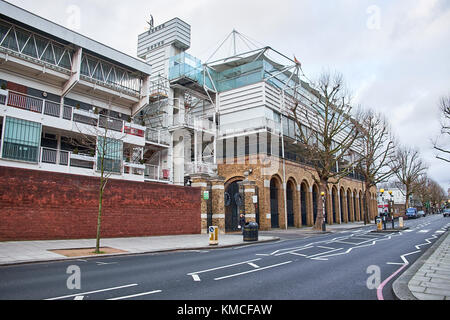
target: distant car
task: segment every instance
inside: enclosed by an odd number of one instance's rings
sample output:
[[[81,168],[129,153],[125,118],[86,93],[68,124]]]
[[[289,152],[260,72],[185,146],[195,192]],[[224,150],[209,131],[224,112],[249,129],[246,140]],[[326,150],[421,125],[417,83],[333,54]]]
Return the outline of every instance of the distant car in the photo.
[[[450,209],[444,209],[443,213],[444,217],[449,217],[450,215]]]
[[[425,217],[426,215],[424,211],[418,211],[417,216],[418,214],[419,219],[421,217]]]
[[[408,210],[407,208],[406,215],[407,219],[414,219],[418,218],[418,212],[416,208],[409,208]]]

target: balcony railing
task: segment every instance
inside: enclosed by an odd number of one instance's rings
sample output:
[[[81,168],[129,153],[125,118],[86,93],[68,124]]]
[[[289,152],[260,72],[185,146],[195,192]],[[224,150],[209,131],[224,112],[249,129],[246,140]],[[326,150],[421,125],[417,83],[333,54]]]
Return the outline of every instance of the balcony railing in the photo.
[[[146,141],[147,141],[158,144],[163,145],[169,146],[171,142],[171,137],[170,133],[166,130],[159,130],[147,129],[146,132]]]
[[[95,157],[88,155],[77,154],[67,151],[59,150],[50,148],[42,147],[41,150],[40,161],[41,163],[58,165],[68,167],[77,167],[82,168],[89,169],[93,170],[96,162]]]
[[[140,126],[132,123],[128,123],[122,120],[106,116],[96,114],[92,111],[88,111],[70,106],[39,98],[8,90],[0,90],[0,104],[37,113],[53,117],[106,129],[140,137],[145,137],[146,127]]]
[[[236,134],[246,133],[250,132],[263,131],[271,132],[275,134],[280,134],[281,130],[281,124],[265,117],[255,118],[250,120],[240,121],[235,122],[221,125],[219,130],[221,136],[232,136]]]
[[[163,169],[159,166],[155,165],[145,165],[145,179],[147,180],[161,182],[169,182],[170,180],[170,171],[167,169]]]
[[[190,163],[185,163],[185,174],[189,175],[202,173],[205,174],[213,174],[217,173],[217,165],[212,163],[200,162],[194,163],[196,162],[192,162]]]

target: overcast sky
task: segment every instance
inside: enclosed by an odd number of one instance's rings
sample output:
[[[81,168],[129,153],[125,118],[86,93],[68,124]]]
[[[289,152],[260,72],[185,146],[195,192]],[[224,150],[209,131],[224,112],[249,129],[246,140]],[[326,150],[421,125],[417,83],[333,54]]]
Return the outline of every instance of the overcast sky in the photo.
[[[137,35],[145,31],[151,13],[157,25],[177,16],[192,26],[191,54],[204,59],[208,58],[231,31],[235,29],[261,44],[269,46],[290,57],[296,56],[302,63],[305,74],[312,80],[325,70],[335,70],[342,73],[353,93],[354,103],[383,112],[389,119],[395,134],[402,144],[418,148],[429,167],[429,176],[441,184],[444,189],[450,188],[450,165],[436,159],[431,142],[440,134],[439,111],[438,103],[441,96],[450,95],[450,1],[446,0],[304,0],[260,0],[256,1],[240,0],[126,0],[8,0],[12,3],[136,57]],[[447,150],[450,143],[447,138]]]

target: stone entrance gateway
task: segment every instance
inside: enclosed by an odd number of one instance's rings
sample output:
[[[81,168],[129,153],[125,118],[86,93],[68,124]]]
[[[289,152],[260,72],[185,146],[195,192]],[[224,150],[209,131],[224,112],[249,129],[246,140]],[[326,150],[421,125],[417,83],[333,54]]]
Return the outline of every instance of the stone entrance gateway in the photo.
[[[225,193],[225,232],[232,232],[239,231],[238,227],[239,223],[239,215],[241,208],[243,205],[243,197],[239,183],[239,180],[232,183],[226,188]]]

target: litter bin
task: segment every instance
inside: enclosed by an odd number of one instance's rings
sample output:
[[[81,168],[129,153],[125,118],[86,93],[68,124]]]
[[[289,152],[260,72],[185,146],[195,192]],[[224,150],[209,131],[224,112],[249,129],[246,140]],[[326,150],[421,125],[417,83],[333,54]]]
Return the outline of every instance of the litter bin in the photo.
[[[243,232],[244,241],[248,242],[257,241],[258,241],[258,231],[259,227],[257,223],[253,222],[249,222],[251,223],[247,223],[244,227],[244,234]]]

